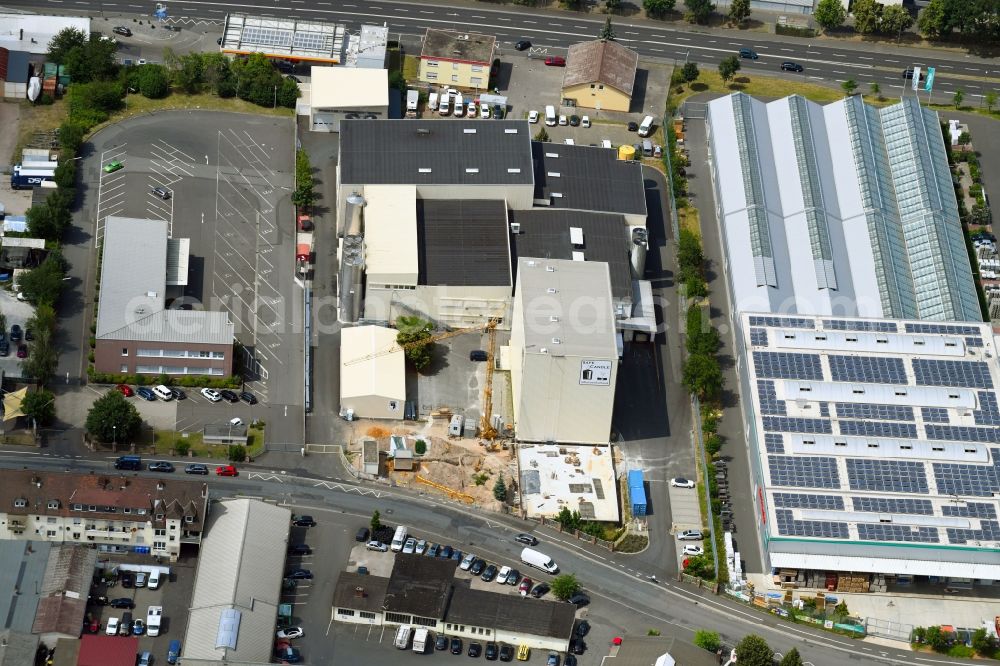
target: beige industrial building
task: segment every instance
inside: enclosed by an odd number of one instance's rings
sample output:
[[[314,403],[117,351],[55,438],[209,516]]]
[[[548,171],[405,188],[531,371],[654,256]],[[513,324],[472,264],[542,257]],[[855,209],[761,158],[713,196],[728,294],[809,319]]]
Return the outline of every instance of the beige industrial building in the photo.
[[[613,40],[599,40],[571,45],[568,50],[561,97],[574,101],[577,107],[610,111],[629,112],[638,63],[637,53]]]
[[[388,117],[389,95],[388,72],[384,69],[344,67],[312,66],[309,87],[309,118],[311,131],[339,132],[341,119],[383,119]]]
[[[418,79],[424,83],[468,89],[479,90],[488,88],[491,65],[496,47],[496,37],[473,33],[456,32],[433,29],[426,30],[421,53]]]
[[[569,444],[607,444],[610,436],[618,360],[611,282],[607,263],[522,257],[518,259],[509,351],[515,431],[518,441],[555,442]]]
[[[383,327],[369,326],[345,327],[341,332],[340,366],[340,396],[341,414],[350,414],[355,418],[403,419],[406,393],[404,353],[396,342],[397,331]]]

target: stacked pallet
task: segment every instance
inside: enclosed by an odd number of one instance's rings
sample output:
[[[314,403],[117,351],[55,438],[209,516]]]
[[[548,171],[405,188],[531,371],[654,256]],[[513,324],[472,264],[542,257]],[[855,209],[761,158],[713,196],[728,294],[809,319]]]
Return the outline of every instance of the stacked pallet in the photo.
[[[876,574],[873,579],[870,586],[870,592],[887,592],[887,583],[886,578],[884,574]]]
[[[839,592],[853,593],[870,592],[870,576],[867,574],[841,574],[838,578],[836,590]]]

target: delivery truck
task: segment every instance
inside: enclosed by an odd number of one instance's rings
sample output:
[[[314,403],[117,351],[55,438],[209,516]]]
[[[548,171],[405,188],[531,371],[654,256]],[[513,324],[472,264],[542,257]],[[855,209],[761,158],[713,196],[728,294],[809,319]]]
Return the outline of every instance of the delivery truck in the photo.
[[[394,641],[394,645],[397,649],[406,650],[410,645],[410,640],[412,633],[412,627],[405,625],[401,625],[398,629]]]
[[[417,112],[419,100],[419,91],[410,88],[407,92],[406,103],[406,117],[410,118],[414,118],[417,116]]]
[[[413,652],[420,654],[425,653],[428,644],[429,630],[425,627],[418,627],[414,632],[412,648]]]
[[[528,548],[523,548],[521,555],[521,561],[528,565],[542,570],[548,573],[553,574],[558,573],[559,569],[556,563],[548,556],[538,551]]]
[[[16,190],[19,189],[29,189],[40,186],[44,181],[54,181],[54,169],[39,169],[23,168],[19,165],[13,168],[11,174],[11,188]]]

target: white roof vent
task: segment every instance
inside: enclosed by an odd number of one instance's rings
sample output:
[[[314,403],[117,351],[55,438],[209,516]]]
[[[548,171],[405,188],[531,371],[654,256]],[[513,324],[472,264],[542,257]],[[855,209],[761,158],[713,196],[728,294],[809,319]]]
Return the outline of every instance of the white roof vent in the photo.
[[[541,347],[539,350],[540,353],[548,353],[548,349],[545,347]]]
[[[466,167],[465,172],[469,174],[475,174],[479,172],[479,168],[467,168]]]
[[[585,261],[585,257],[584,252],[580,251],[572,251],[572,261]]]
[[[431,173],[433,169],[426,167],[422,168],[418,168],[418,172],[421,173]]]
[[[517,174],[521,173],[521,169],[519,168],[507,168],[507,173],[513,174]]]
[[[559,321],[559,317],[554,315],[552,315],[549,317],[549,321],[554,323]]]
[[[562,198],[564,194],[560,193],[553,193],[550,195],[554,198]]]
[[[552,339],[552,343],[557,345],[560,344],[561,344],[561,339],[556,337],[553,337]]]
[[[570,227],[570,237],[571,243],[575,246],[584,246],[584,238],[583,229],[579,227]]]
[[[478,131],[474,128],[464,128],[462,133],[469,134],[476,134],[477,132]]]
[[[545,291],[550,294],[554,294],[558,293],[558,290],[555,288],[550,287]]]
[[[549,158],[557,158],[560,156],[556,153],[546,153],[545,156]]]
[[[150,298],[156,298],[157,296],[157,292],[153,291],[149,291],[145,294]]]
[[[515,128],[508,128],[504,130],[505,134],[517,134],[518,130]]]
[[[546,266],[546,271],[549,272],[555,272],[556,270],[557,269],[553,266],[549,265]]]
[[[510,225],[510,232],[513,234],[519,234],[521,233],[520,224],[521,223],[515,222],[511,222]]]
[[[549,177],[557,178],[562,176],[560,172],[548,172],[545,174]]]
[[[529,267],[533,267],[537,265],[537,262],[534,260],[528,260],[526,263]]]

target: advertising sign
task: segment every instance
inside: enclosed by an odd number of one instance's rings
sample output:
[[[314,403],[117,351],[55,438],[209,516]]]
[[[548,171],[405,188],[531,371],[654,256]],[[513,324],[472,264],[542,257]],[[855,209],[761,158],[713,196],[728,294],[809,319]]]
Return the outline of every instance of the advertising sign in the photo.
[[[926,81],[924,90],[928,92],[932,90],[933,85],[935,76],[935,67],[928,67]]]
[[[912,89],[915,91],[919,90],[919,86],[921,70],[921,67],[913,67]]]
[[[612,366],[612,362],[605,360],[581,360],[580,385],[591,385],[606,386],[610,385]]]

